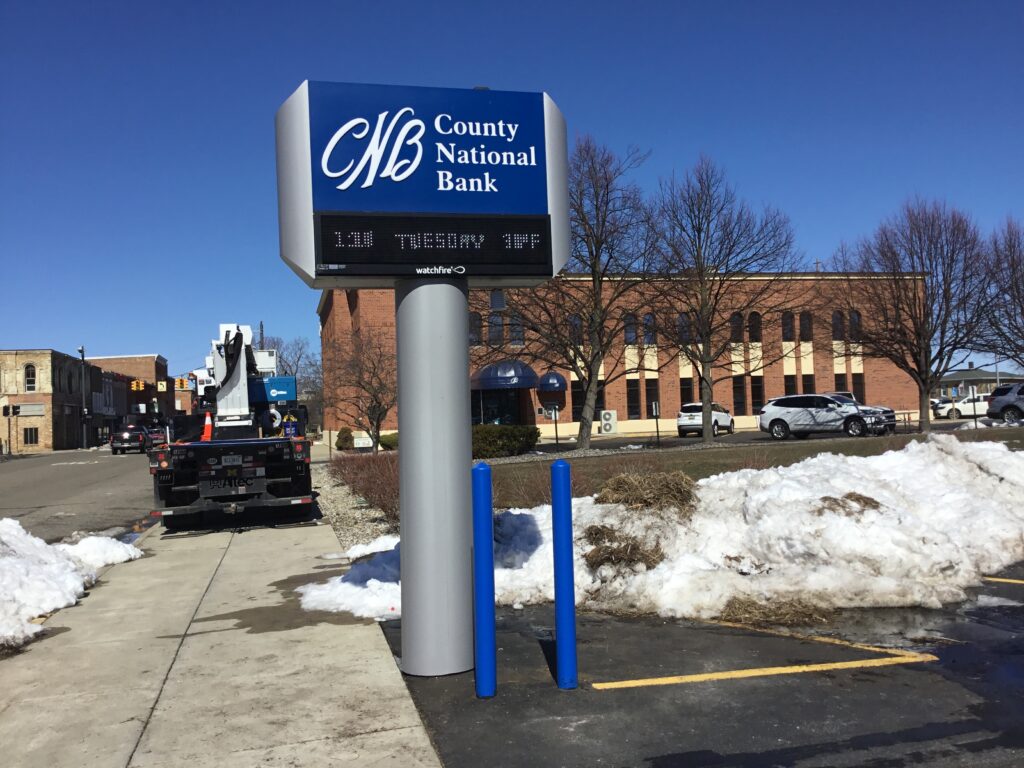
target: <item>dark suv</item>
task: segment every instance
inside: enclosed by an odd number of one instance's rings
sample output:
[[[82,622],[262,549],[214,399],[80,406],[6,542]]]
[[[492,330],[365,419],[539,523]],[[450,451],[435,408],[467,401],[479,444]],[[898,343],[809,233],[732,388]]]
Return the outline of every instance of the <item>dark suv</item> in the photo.
[[[141,425],[126,425],[115,429],[111,434],[110,445],[112,454],[124,453],[130,451],[137,451],[144,454],[152,443],[147,429]]]
[[[989,418],[1001,419],[1010,424],[1021,424],[1024,419],[1024,382],[1007,384],[996,387],[991,393],[986,414]]]

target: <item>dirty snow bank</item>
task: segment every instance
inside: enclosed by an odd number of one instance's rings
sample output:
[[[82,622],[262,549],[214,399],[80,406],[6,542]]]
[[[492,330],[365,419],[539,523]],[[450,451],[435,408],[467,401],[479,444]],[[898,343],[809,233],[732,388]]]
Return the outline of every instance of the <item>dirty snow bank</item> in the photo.
[[[26,532],[16,520],[5,518],[0,520],[0,647],[18,647],[43,630],[41,626],[30,623],[30,619],[73,604],[97,578],[97,569],[106,565],[136,559],[143,553],[135,547],[108,538],[95,536],[86,537],[74,544],[50,545]]]
[[[965,600],[965,588],[980,584],[980,577],[1024,558],[1024,453],[1010,451],[1001,443],[961,443],[951,436],[936,436],[899,450],[868,458],[823,454],[788,467],[724,473],[697,483],[698,506],[685,523],[666,513],[628,511],[620,505],[598,505],[590,497],[573,500],[577,603],[600,609],[652,612],[665,616],[716,616],[732,596],[762,600],[798,598],[823,607],[932,606]],[[496,597],[499,604],[536,603],[553,599],[550,505],[504,512],[495,518]],[[358,615],[392,619],[401,613],[397,545],[326,584],[302,588],[304,608],[349,611]],[[583,535],[589,525],[607,525],[647,546],[660,545],[666,559],[654,568],[602,565],[592,572],[582,558],[590,547]]]

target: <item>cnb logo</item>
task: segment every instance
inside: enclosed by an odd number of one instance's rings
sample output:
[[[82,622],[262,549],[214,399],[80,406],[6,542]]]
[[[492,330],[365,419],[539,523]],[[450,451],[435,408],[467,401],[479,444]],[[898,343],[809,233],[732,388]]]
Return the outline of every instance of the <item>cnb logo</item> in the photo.
[[[379,113],[372,135],[366,143],[360,160],[351,159],[339,170],[332,170],[333,156],[346,135],[360,141],[368,136],[371,126],[370,121],[364,118],[355,118],[342,125],[327,144],[321,159],[322,172],[330,178],[342,180],[337,185],[338,190],[346,190],[365,172],[362,188],[371,187],[377,178],[389,178],[396,182],[400,182],[409,177],[417,168],[422,158],[423,150],[420,141],[425,131],[425,124],[414,116],[414,109],[407,107],[400,110],[389,120],[387,111]],[[411,153],[413,157],[402,157]],[[381,167],[386,154],[387,159]]]

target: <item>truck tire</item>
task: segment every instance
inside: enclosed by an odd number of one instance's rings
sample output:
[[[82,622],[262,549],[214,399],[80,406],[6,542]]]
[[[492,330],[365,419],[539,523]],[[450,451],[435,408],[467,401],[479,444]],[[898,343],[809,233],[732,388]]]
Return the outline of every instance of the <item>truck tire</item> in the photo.
[[[780,419],[776,419],[769,424],[769,433],[772,439],[777,440],[784,440],[789,437],[790,431],[788,424]]]

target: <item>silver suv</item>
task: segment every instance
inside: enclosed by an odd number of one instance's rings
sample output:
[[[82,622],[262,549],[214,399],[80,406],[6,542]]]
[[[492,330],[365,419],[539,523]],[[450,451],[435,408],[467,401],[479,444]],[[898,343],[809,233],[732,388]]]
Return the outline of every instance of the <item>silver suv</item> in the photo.
[[[986,414],[989,418],[1001,419],[1010,424],[1020,424],[1024,419],[1024,382],[1000,385],[991,392]]]
[[[769,401],[759,412],[759,429],[777,440],[783,440],[792,435],[798,438],[805,438],[814,433],[843,432],[852,437],[895,432],[895,412],[888,408],[862,406],[850,397],[835,395],[796,395],[777,398]]]

